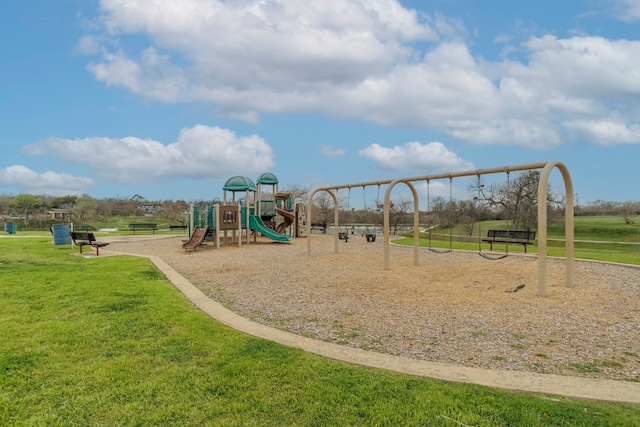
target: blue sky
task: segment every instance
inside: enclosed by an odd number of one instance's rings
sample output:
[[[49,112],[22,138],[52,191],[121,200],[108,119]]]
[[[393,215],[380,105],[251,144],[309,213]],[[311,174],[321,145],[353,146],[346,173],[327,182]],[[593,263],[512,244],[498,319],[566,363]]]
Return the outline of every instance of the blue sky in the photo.
[[[640,157],[640,0],[531,1],[493,0],[306,0],[217,1],[213,0],[27,0],[0,3],[1,64],[0,71],[0,192],[4,194],[89,195],[99,198],[141,195],[150,200],[179,199],[190,201],[221,197],[225,180],[238,174],[255,179],[265,171],[277,175],[282,189],[289,186],[316,187],[557,160],[568,166],[579,202],[640,200],[635,175]],[[377,190],[371,187],[366,194],[355,188],[352,204],[371,203]],[[455,198],[468,197],[468,180],[453,180]],[[448,196],[448,182],[433,182],[430,195]]]

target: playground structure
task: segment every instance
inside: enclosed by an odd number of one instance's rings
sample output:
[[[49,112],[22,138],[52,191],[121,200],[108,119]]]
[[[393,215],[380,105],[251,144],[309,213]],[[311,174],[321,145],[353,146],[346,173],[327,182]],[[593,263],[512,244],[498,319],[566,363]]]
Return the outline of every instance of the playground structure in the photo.
[[[561,172],[564,183],[566,200],[565,217],[565,286],[574,287],[574,197],[573,186],[569,172],[565,165],[557,161],[549,161],[529,164],[430,175],[348,184],[316,188],[309,193],[307,204],[307,223],[311,224],[313,200],[314,195],[322,191],[326,192],[332,197],[334,204],[334,221],[335,229],[339,231],[338,198],[336,193],[341,189],[348,189],[362,187],[387,185],[384,199],[383,222],[384,244],[384,260],[383,269],[389,270],[390,221],[389,214],[391,192],[396,185],[402,183],[406,184],[412,192],[414,211],[413,215],[414,265],[419,265],[419,198],[413,182],[424,181],[428,183],[433,180],[446,179],[452,180],[457,177],[477,176],[479,180],[484,175],[542,169],[538,186],[538,295],[543,296],[547,295],[547,196],[547,187],[550,174],[555,167]],[[334,252],[339,253],[339,237],[337,232],[334,236]],[[307,242],[307,252],[310,257],[312,250],[311,235]]]
[[[306,207],[305,203],[295,203],[293,199],[289,193],[278,192],[278,181],[274,174],[264,172],[255,183],[247,177],[241,176],[235,176],[227,180],[223,188],[223,200],[211,206],[199,206],[191,205],[189,217],[189,232],[190,238],[186,249],[193,249],[193,242],[200,244],[207,238],[214,240],[217,249],[223,244],[234,243],[241,247],[243,239],[248,245],[252,234],[256,243],[258,233],[276,242],[290,242],[293,237],[307,237]],[[272,186],[271,198],[263,198],[264,194],[261,187],[266,185]],[[244,194],[244,197],[236,197],[236,193]],[[202,236],[203,230],[207,230],[206,234]],[[285,233],[291,228],[291,234]],[[230,199],[226,198],[230,192]]]

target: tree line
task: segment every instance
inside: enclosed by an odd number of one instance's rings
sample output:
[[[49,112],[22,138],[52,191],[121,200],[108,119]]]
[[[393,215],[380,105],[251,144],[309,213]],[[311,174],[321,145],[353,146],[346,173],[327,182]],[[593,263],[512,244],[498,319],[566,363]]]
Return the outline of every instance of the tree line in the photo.
[[[48,229],[52,223],[61,222],[60,217],[52,219],[52,213],[56,211],[60,215],[68,215],[69,222],[86,223],[105,221],[114,217],[138,218],[148,216],[165,219],[172,224],[185,224],[190,205],[214,205],[219,199],[186,201],[182,200],[167,200],[151,201],[138,194],[131,197],[114,197],[97,199],[88,195],[76,196],[50,197],[27,194],[11,195],[0,195],[0,214],[5,223],[19,217],[23,229]],[[537,227],[537,192],[540,175],[539,171],[525,171],[511,176],[507,183],[486,185],[480,180],[468,189],[476,196],[469,200],[453,200],[442,197],[435,197],[428,202],[429,210],[420,212],[420,223],[431,227],[448,228],[460,225],[470,236],[476,222],[488,220],[506,220],[512,230],[531,230]],[[632,223],[640,212],[640,201],[617,202],[597,200],[586,204],[574,206],[575,215],[619,215],[627,223]],[[345,206],[344,193],[340,202],[339,217],[340,223],[382,225],[382,200],[375,200],[369,205],[356,209]],[[399,227],[413,223],[413,201],[401,196],[392,199],[389,215],[393,233]],[[312,211],[312,223],[328,226],[333,223],[334,213],[333,199],[326,193],[315,194]],[[548,219],[564,217],[565,199],[550,186],[547,190],[548,198]],[[293,185],[280,191],[290,193],[296,202],[307,202],[310,188]],[[266,193],[263,197],[274,197]]]

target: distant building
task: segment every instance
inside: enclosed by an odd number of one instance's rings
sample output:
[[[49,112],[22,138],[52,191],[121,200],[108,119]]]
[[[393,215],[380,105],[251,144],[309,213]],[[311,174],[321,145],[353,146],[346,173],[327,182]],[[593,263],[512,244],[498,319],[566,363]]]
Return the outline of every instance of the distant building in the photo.
[[[60,209],[54,208],[56,209],[51,209],[47,211],[46,216],[48,218],[56,220],[65,221],[70,221],[73,216],[73,212],[71,210],[67,209]]]

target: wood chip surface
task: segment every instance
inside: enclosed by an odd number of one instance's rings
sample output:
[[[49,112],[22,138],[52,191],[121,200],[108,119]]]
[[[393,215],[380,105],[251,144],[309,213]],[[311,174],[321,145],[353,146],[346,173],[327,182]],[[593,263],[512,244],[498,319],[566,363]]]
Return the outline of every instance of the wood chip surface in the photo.
[[[566,288],[564,260],[548,259],[548,297],[537,296],[537,256],[512,255],[499,261],[487,260],[472,252],[456,251],[440,255],[421,248],[419,266],[413,266],[413,248],[390,245],[390,270],[383,270],[383,236],[371,243],[359,235],[351,236],[347,243],[339,241],[339,254],[334,253],[334,236],[313,234],[311,238],[312,254],[307,255],[307,238],[294,239],[291,243],[277,243],[261,238],[255,243],[229,244],[218,249],[210,243],[194,252],[184,252],[181,248],[183,237],[172,237],[149,240],[111,238],[110,251],[158,256],[215,300],[237,313],[256,322],[304,336],[357,348],[446,364],[633,381],[640,381],[640,268],[592,262],[575,261],[575,288]]]

